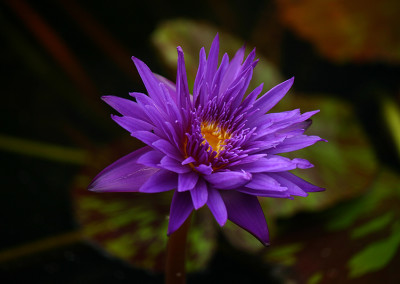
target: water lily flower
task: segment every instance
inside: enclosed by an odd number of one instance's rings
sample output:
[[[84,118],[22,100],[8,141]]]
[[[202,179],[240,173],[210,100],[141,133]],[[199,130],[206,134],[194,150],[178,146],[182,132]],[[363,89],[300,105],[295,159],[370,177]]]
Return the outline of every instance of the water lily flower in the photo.
[[[207,58],[204,47],[200,50],[198,70],[191,95],[188,85],[183,50],[178,46],[178,56],[176,84],[154,73],[139,59],[131,57],[149,94],[129,93],[136,100],[130,100],[113,96],[106,96],[102,99],[123,116],[112,115],[112,119],[136,138],[148,145],[133,152],[113,163],[98,174],[89,186],[89,190],[100,192],[131,192],[154,193],[174,190],[170,211],[168,235],[177,230],[193,211],[207,205],[220,226],[224,226],[228,219],[252,234],[264,244],[269,244],[268,228],[258,197],[287,198],[294,196],[307,196],[307,192],[324,190],[309,183],[289,172],[297,168],[306,169],[313,166],[309,161],[299,158],[291,159],[278,155],[307,147],[324,139],[303,134],[311,124],[310,117],[319,111],[300,113],[299,109],[277,113],[268,113],[285,95],[292,86],[294,77],[276,86],[258,98],[263,88],[262,84],[245,96],[257,62],[254,49],[244,60],[245,47],[240,48],[230,61],[226,53],[218,66],[219,38],[217,34],[212,44]]]

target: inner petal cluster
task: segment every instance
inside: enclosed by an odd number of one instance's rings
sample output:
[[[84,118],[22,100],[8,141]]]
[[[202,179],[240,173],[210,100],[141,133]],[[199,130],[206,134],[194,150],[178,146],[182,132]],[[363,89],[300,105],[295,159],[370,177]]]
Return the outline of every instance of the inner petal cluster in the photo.
[[[231,134],[227,132],[225,128],[220,127],[218,123],[216,122],[203,122],[201,125],[201,133],[204,139],[203,144],[204,144],[208,143],[209,147],[207,150],[211,150],[216,152],[218,157],[220,151],[222,151],[226,144],[225,141],[231,138]]]

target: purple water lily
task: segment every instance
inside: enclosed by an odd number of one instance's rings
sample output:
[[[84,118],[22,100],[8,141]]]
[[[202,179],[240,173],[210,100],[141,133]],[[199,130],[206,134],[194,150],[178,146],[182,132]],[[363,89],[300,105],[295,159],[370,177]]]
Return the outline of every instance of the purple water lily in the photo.
[[[136,58],[132,58],[148,92],[148,96],[141,93],[129,93],[137,102],[113,96],[106,96],[102,98],[123,116],[112,116],[113,120],[130,132],[132,136],[148,145],[120,159],[100,172],[89,186],[90,190],[101,192],[132,192],[155,193],[174,190],[170,211],[168,235],[177,230],[193,211],[207,205],[221,227],[228,219],[245,229],[265,244],[269,243],[268,229],[264,214],[257,197],[290,198],[295,195],[307,197],[307,193],[324,190],[309,183],[289,172],[296,168],[305,169],[313,166],[305,159],[291,159],[277,155],[307,147],[323,139],[316,136],[303,135],[311,123],[309,118],[319,111],[314,111],[301,114],[298,109],[279,113],[266,113],[283,98],[293,84],[292,78],[276,86],[257,99],[263,88],[262,84],[244,97],[257,61],[254,49],[243,62],[245,47],[240,48],[231,61],[225,53],[218,67],[219,40],[218,35],[214,39],[207,59],[204,47],[200,51],[199,67],[194,83],[193,94],[189,93],[183,51],[178,47],[178,56],[176,84],[152,72],[143,62]]]

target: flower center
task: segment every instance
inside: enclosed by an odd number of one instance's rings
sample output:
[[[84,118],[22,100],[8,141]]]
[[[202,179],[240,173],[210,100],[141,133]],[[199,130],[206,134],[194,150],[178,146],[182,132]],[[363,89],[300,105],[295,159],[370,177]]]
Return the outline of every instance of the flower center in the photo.
[[[201,133],[204,139],[203,143],[204,145],[207,140],[207,142],[212,149],[212,150],[217,152],[217,157],[219,153],[223,148],[226,145],[224,141],[231,138],[229,133],[223,128],[219,127],[220,126],[216,123],[203,122],[201,125]]]

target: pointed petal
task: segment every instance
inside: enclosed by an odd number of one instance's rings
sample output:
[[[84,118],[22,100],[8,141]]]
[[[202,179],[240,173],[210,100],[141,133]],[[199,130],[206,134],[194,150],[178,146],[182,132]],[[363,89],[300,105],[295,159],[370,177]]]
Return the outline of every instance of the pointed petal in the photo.
[[[159,86],[159,82],[146,64],[140,60],[135,57],[132,57],[132,59],[147,90],[149,95],[157,104],[161,106],[163,103],[161,97],[162,99],[163,94],[161,89]]]
[[[240,66],[243,61],[245,50],[245,46],[242,46],[236,53],[229,64],[221,83],[221,90],[225,90],[229,88],[231,84],[236,78],[240,70]]]
[[[176,85],[171,81],[164,77],[160,75],[153,73],[157,80],[159,80],[166,88],[167,89],[170,96],[173,100],[175,103],[177,100]]]
[[[275,154],[284,153],[294,151],[311,146],[312,145],[319,141],[323,141],[326,142],[326,140],[316,136],[299,135],[297,136],[285,139],[283,142],[276,147],[268,150],[268,153]]]
[[[281,177],[287,180],[301,188],[303,190],[307,192],[316,192],[323,191],[326,189],[314,185],[293,174],[289,172],[285,172],[281,173],[276,173],[276,175]]]
[[[211,187],[208,187],[208,199],[207,204],[210,210],[219,224],[220,226],[224,226],[227,220],[227,210],[223,200],[219,191]]]
[[[252,179],[249,183],[244,186],[246,187],[259,190],[271,190],[282,191],[286,189],[280,185],[280,183],[266,174],[260,173],[255,173],[257,174],[253,174]]]
[[[186,173],[193,170],[188,166],[182,165],[181,162],[177,161],[177,160],[172,158],[168,156],[164,156],[160,162],[159,166],[165,169],[178,173]]]
[[[186,191],[193,189],[196,184],[199,177],[198,173],[195,173],[194,171],[190,171],[186,173],[179,174],[178,183],[178,190],[179,192]]]
[[[274,156],[269,157],[261,158],[254,162],[241,165],[233,166],[232,169],[235,170],[243,170],[251,173],[268,172],[278,172],[292,170],[296,168],[296,163],[288,158],[279,156]]]
[[[209,87],[212,88],[211,83],[212,85],[213,78],[216,72],[218,65],[219,45],[219,35],[217,34],[214,39],[212,43],[207,61],[206,74],[205,73],[206,79],[206,83],[208,83]]]
[[[287,187],[288,188],[287,193],[290,195],[300,196],[304,197],[308,196],[308,193],[295,183],[286,178],[285,175],[281,175],[281,173],[269,173],[268,175],[275,179],[276,180],[283,186]]]
[[[176,173],[169,171],[161,169],[156,173],[151,176],[141,187],[138,192],[149,193],[155,193],[167,191],[174,189],[176,189],[177,186],[178,176]]]
[[[153,145],[155,148],[169,156],[170,156],[176,159],[177,160],[182,160],[182,155],[174,145],[167,141],[162,139],[161,139],[152,143],[152,147]]]
[[[163,157],[166,155],[157,150],[151,150],[144,154],[138,159],[137,163],[142,164],[146,166],[158,168],[158,165]]]
[[[292,78],[276,86],[269,91],[256,101],[253,106],[256,108],[260,109],[260,113],[265,113],[271,109],[273,107],[284,97],[291,87],[293,83],[294,79],[294,77],[292,77]]]
[[[172,199],[170,211],[169,222],[167,235],[169,236],[179,228],[185,221],[193,210],[193,206],[190,193],[188,192],[181,192],[175,191],[174,195]]]
[[[186,71],[185,66],[184,55],[181,47],[179,46],[177,49],[178,53],[177,74],[176,84],[177,92],[177,104],[180,110],[182,108],[187,109],[189,103],[189,91],[188,87]]]
[[[122,127],[131,133],[137,131],[150,131],[154,129],[154,125],[151,124],[144,121],[143,120],[127,116],[122,116],[122,117],[115,115],[111,115],[112,119]]]
[[[142,119],[148,121],[149,121],[147,116],[142,109],[136,102],[126,99],[118,97],[112,96],[103,96],[102,98],[105,102],[116,110],[123,115]]]
[[[92,191],[103,192],[135,192],[154,174],[158,172],[157,168],[147,167],[137,163],[138,158],[149,151],[151,151],[151,147],[144,147],[125,156],[107,167],[96,176],[89,186],[88,189]]]
[[[250,181],[251,179],[251,174],[247,172],[243,171],[227,171],[225,172],[219,172],[213,173],[209,175],[204,176],[205,179],[214,187],[220,189],[233,189],[244,185]]]
[[[190,191],[194,207],[196,210],[200,208],[205,205],[208,199],[208,191],[206,182],[201,178],[199,178],[197,182],[195,187]]]
[[[264,214],[257,198],[257,197],[233,191],[225,191],[221,192],[223,200],[224,200],[228,214],[228,219],[252,234],[258,239],[265,245],[269,245],[269,240],[268,229]]]

